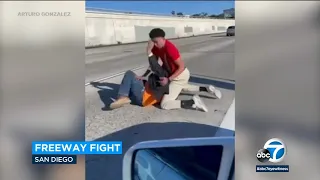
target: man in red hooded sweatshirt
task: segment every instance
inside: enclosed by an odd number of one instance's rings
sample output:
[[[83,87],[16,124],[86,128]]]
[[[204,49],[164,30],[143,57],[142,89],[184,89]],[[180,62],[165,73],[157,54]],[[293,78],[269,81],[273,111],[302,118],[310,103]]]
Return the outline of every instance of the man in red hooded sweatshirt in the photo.
[[[169,77],[160,77],[160,84],[164,86],[169,83],[169,94],[164,95],[162,99],[160,104],[162,109],[171,110],[169,109],[190,108],[194,108],[202,110],[206,112],[208,111],[207,107],[203,102],[198,95],[194,95],[192,99],[188,100],[176,100],[181,92],[181,91],[190,92],[198,92],[202,91],[207,92],[215,96],[220,99],[222,96],[221,92],[212,85],[206,86],[198,86],[189,84],[190,73],[183,60],[180,55],[180,53],[176,46],[170,41],[165,38],[165,33],[161,28],[156,28],[150,31],[149,36],[151,40],[148,42],[147,51],[147,56],[155,56],[161,59],[162,63],[162,67],[169,72]]]

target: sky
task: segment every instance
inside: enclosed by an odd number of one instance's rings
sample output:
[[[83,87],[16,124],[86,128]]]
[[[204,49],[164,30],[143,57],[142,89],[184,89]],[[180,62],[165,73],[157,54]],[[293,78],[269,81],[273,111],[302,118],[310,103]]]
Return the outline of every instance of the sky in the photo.
[[[186,15],[190,15],[198,13],[205,12],[209,14],[222,14],[224,9],[234,8],[234,1],[86,1],[86,7],[103,8],[115,10],[132,11],[148,13],[163,14],[171,14],[172,11],[175,11],[176,13],[181,12]]]

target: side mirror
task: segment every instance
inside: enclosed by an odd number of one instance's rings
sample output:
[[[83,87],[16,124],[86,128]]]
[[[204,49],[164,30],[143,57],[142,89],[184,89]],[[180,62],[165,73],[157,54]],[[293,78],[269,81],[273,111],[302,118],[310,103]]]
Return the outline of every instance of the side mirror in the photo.
[[[135,145],[128,150],[124,156],[123,163],[123,180],[201,180],[232,180],[234,172],[234,167],[235,141],[234,137],[211,137],[209,138],[195,138],[177,139],[141,142]]]

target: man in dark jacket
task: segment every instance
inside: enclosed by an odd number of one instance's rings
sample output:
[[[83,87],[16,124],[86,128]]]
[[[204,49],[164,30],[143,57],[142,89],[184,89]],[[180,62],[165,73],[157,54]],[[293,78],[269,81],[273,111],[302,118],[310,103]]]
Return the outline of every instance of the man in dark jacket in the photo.
[[[160,102],[164,95],[169,93],[169,85],[162,86],[160,83],[160,79],[163,77],[168,77],[168,73],[158,63],[158,59],[154,56],[149,57],[149,58],[149,67],[145,74],[141,77],[137,76],[134,72],[130,71],[126,72],[122,81],[119,88],[118,95],[118,99],[110,105],[110,109],[115,109],[131,103],[142,106],[148,106],[153,105]]]

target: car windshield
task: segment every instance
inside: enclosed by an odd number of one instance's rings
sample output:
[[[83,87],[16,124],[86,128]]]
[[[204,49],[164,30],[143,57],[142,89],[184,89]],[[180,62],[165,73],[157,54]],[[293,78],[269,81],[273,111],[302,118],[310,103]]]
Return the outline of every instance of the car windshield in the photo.
[[[216,179],[220,168],[220,164],[221,160],[223,147],[221,146],[203,146],[199,147],[190,147],[172,148],[168,148],[154,149],[150,151],[160,158],[177,171],[182,174],[192,179],[197,180],[212,180]]]

